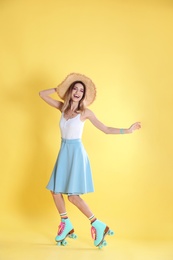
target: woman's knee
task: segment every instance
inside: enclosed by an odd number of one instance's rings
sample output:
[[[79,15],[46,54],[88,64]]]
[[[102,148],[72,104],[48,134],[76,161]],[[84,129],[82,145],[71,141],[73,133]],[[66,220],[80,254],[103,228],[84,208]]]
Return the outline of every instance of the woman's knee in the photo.
[[[69,195],[68,198],[69,201],[74,204],[79,200],[79,196],[77,195]]]
[[[57,197],[55,198],[59,197],[62,197],[62,194],[53,192],[52,190],[51,192],[51,193],[54,198]]]

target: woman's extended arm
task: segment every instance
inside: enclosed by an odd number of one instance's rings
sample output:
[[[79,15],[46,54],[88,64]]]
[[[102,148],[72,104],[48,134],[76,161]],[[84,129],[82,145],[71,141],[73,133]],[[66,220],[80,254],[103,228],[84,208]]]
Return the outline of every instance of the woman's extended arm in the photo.
[[[43,90],[39,92],[40,97],[47,103],[52,106],[60,110],[61,110],[63,103],[60,101],[56,100],[49,96],[52,94],[56,92],[56,88],[52,88],[50,89]]]
[[[99,121],[95,115],[91,110],[87,109],[86,114],[86,118],[88,118],[95,127],[107,134],[126,134],[133,133],[133,131],[134,131],[141,128],[141,126],[140,122],[137,122],[131,125],[128,129],[116,128],[106,126],[101,122]]]

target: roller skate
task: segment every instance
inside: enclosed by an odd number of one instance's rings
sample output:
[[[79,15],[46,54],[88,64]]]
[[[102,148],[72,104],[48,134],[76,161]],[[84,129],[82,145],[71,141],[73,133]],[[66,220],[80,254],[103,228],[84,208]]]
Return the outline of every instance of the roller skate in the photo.
[[[104,240],[105,236],[108,235],[112,235],[110,236],[114,235],[114,231],[110,230],[108,226],[104,223],[98,220],[96,220],[90,225],[92,225],[91,229],[91,233],[92,237],[94,240],[94,245],[100,249],[104,246],[108,245],[107,244],[106,240]]]
[[[74,234],[74,230],[72,225],[69,219],[68,218],[66,219],[62,219],[60,224],[58,228],[58,233],[56,237],[55,236],[55,241],[56,241],[58,246],[66,246],[67,244],[66,237],[73,238],[71,239],[76,239],[78,235]]]

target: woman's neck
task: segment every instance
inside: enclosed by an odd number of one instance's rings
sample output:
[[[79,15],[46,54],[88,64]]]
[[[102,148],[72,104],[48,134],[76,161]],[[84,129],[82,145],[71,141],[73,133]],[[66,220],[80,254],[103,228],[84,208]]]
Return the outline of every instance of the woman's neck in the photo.
[[[75,111],[78,109],[78,104],[80,103],[76,102],[72,102],[71,105],[70,110],[74,112]]]

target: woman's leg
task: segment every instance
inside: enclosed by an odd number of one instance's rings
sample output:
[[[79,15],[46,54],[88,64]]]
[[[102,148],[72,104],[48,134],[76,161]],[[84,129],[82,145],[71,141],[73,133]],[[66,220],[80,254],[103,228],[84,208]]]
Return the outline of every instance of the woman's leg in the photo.
[[[68,197],[69,201],[75,205],[88,219],[89,217],[89,220],[93,221],[95,219],[93,214],[89,207],[81,197],[77,195],[71,195],[69,196]]]
[[[65,238],[69,235],[71,235],[71,238],[76,238],[76,235],[74,235],[74,229],[72,224],[67,215],[65,204],[65,202],[62,194],[58,194],[51,192],[57,209],[60,215],[61,219],[60,225],[58,227],[58,231],[56,236],[55,239],[59,244],[60,245],[66,245],[63,243],[67,243],[65,241]]]
[[[90,221],[91,223],[91,231],[92,237],[94,240],[94,245],[100,248],[101,248],[106,245],[106,241],[104,241],[104,238],[106,234],[112,235],[115,233],[112,231],[110,231],[108,226],[104,223],[96,219],[92,212],[89,208],[87,204],[80,198],[81,197],[76,195],[72,195],[68,197],[69,201],[73,203]]]
[[[66,213],[66,211],[65,202],[63,197],[62,194],[58,193],[58,194],[51,192],[52,195],[57,209],[60,215]]]

